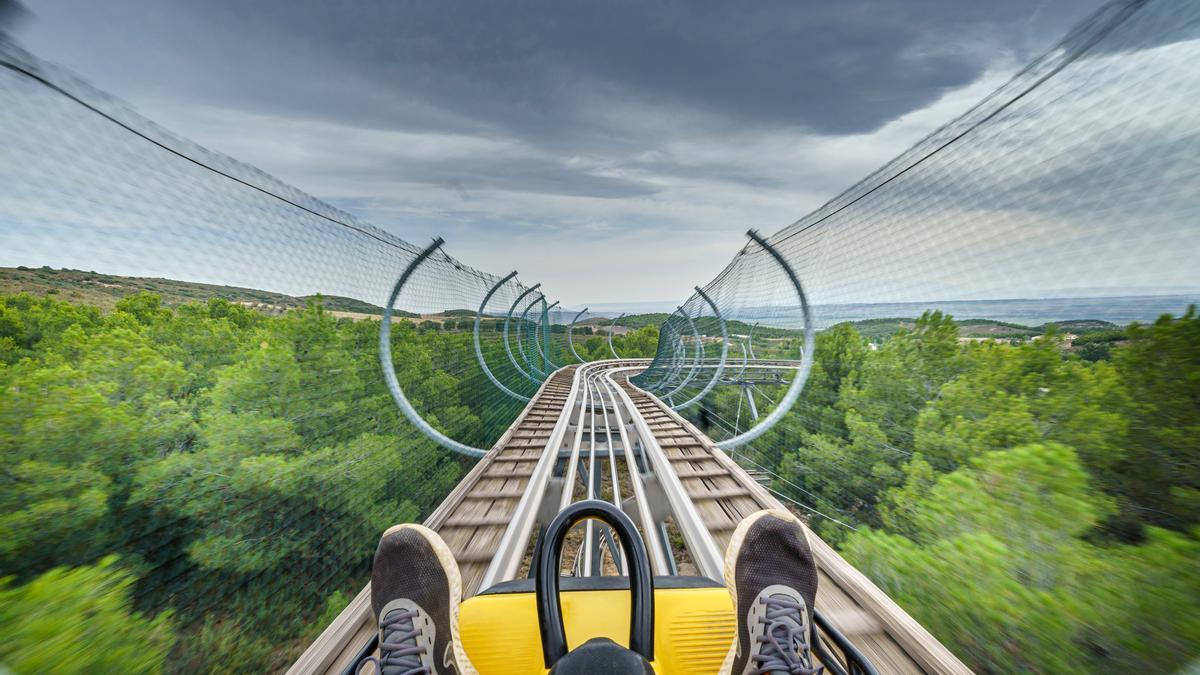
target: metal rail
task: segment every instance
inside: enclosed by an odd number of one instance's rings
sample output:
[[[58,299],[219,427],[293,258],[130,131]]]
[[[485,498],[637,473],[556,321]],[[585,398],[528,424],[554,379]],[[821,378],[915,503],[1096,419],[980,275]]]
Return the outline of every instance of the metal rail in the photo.
[[[579,499],[600,497],[603,478],[610,482],[611,501],[629,514],[642,532],[655,574],[676,574],[678,556],[685,556],[701,575],[722,579],[723,553],[739,520],[761,508],[781,508],[777,500],[708,439],[660,400],[629,382],[629,374],[646,367],[647,360],[615,360],[561,368],[547,379],[506,434],[426,522],[444,537],[463,569],[464,591],[468,595],[501,581],[516,578],[531,554],[531,538],[559,511]],[[819,637],[832,647],[818,652],[830,664],[856,649],[894,673],[967,672],[952,656],[860,574],[810,533],[822,578],[816,607],[821,614]],[[375,631],[369,608],[369,589],[365,589],[292,669],[294,673],[338,672],[370,649],[369,642]],[[623,556],[604,526],[583,526],[577,555],[577,574],[601,574],[602,550],[608,550],[619,570],[625,570]],[[683,550],[672,551],[665,523],[677,526],[685,544]],[[760,362],[749,367],[796,368],[795,362]],[[854,634],[853,645],[837,632]]]
[[[548,484],[558,459],[558,453],[569,426],[567,422],[578,396],[578,384],[584,370],[574,369],[570,391],[565,400],[557,421],[544,447],[517,506],[502,536],[480,585],[486,588],[500,581],[514,578],[520,566],[525,548],[529,541]]]
[[[812,532],[808,530],[807,535],[817,563],[820,580],[816,604],[823,630],[822,639],[827,638],[839,649],[825,650],[828,655],[841,650],[846,634],[853,635],[853,646],[890,673],[970,673],[960,661],[876,587]],[[630,382],[627,373],[617,371],[611,376],[629,396],[638,413],[659,437],[671,439],[671,446],[663,448],[672,473],[684,484],[684,491],[696,507],[703,525],[722,551],[726,548],[736,526],[741,519],[763,508],[784,509],[783,505],[763,486],[759,484],[693,425],[659,399]]]
[[[630,417],[649,462],[663,489],[676,523],[684,537],[688,550],[702,575],[717,580],[723,579],[724,552],[717,547],[699,514],[695,505],[687,495],[678,476],[668,463],[662,448],[642,415],[636,413],[636,408],[628,393],[613,381],[613,374],[626,369],[606,371],[605,382],[621,399],[627,410],[632,411]]]
[[[616,425],[622,443],[627,471],[638,517],[637,521],[641,528],[642,534],[651,559],[652,568],[655,574],[669,574],[672,566],[667,560],[661,541],[657,535],[658,527],[650,506],[644,479],[635,459],[634,446],[630,441],[629,433],[618,403],[614,388],[606,378],[602,383],[611,404]]]

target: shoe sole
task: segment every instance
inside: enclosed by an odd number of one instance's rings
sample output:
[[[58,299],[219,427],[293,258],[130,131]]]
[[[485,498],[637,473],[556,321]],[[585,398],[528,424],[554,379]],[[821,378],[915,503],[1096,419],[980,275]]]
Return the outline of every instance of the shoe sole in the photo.
[[[451,643],[453,647],[457,669],[460,675],[479,675],[465,653],[459,629],[459,610],[462,600],[462,583],[461,574],[454,554],[436,532],[422,525],[413,523],[406,523],[393,526],[384,532],[383,537],[405,529],[413,530],[422,536],[429,544],[434,551],[447,578],[452,601],[451,626]],[[435,654],[435,659],[441,658]]]
[[[736,528],[725,553],[723,580],[731,598],[735,613],[735,627],[739,623],[736,588],[734,583],[736,576],[736,562],[737,556],[751,527],[760,519],[767,516],[774,516],[784,520],[800,522],[795,515],[787,511],[779,509],[768,509],[759,511],[745,518]],[[732,667],[737,654],[737,650],[741,636],[735,632],[735,637],[719,671],[719,675],[732,675]]]

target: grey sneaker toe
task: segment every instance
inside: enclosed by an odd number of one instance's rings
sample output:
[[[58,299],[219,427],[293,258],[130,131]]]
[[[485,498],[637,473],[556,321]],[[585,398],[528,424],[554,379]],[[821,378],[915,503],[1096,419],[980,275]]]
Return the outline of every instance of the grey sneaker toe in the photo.
[[[795,516],[785,511],[760,511],[743,520],[735,531],[726,554],[725,581],[733,599],[737,621],[736,637],[721,670],[722,675],[757,675],[761,673],[819,673],[823,668],[816,664],[811,652],[812,616],[817,587],[817,571],[803,526]]]
[[[458,630],[458,612],[462,594],[461,576],[451,551],[436,533],[420,525],[404,524],[389,529],[380,540],[373,563],[371,588],[372,606],[379,625],[379,656],[372,660],[383,675],[428,675],[452,673],[466,675],[475,672],[463,650]]]

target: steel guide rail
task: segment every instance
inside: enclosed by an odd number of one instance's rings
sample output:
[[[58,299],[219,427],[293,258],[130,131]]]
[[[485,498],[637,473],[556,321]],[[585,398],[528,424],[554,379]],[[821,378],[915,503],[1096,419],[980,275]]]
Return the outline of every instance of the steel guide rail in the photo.
[[[616,359],[562,367],[549,376],[513,425],[425,522],[448,542],[462,569],[465,596],[518,576],[531,551],[530,543],[553,515],[578,499],[600,498],[604,478],[609,481],[611,502],[626,511],[642,533],[654,575],[677,574],[677,559],[686,553],[699,574],[721,581],[725,548],[738,521],[760,508],[783,508],[780,503],[709,439],[661,400],[632,384],[628,376],[647,367],[647,359]],[[905,673],[965,673],[967,669],[868,580],[809,531],[822,578],[818,601],[826,659],[845,660],[831,655],[858,648],[883,671]],[[370,612],[368,585],[293,666],[289,673],[340,673],[370,648],[376,625]],[[602,575],[602,550],[608,550],[618,570],[624,570],[624,556],[605,527],[588,521],[578,527],[575,574]],[[749,362],[748,368],[793,370],[799,364],[790,360]],[[668,519],[680,530],[686,551],[673,551],[667,533]],[[830,663],[832,673],[842,672],[842,664]]]
[[[480,581],[492,556],[486,549],[490,546],[493,552],[501,534],[511,521],[511,513],[515,508],[513,498],[494,496],[500,493],[510,494],[516,486],[528,481],[564,408],[576,366],[568,366],[555,373],[543,383],[508,430],[423,523],[438,532],[455,552],[462,570],[465,594],[473,594],[480,586]],[[287,673],[341,673],[369,643],[376,632],[375,621],[370,609],[370,585],[362,590],[289,669]]]
[[[807,535],[817,563],[820,579],[816,608],[822,615],[817,623],[823,625],[837,651],[844,653],[845,636],[884,673],[971,673],[965,665],[868,579],[809,529]],[[765,488],[759,484],[715,443],[662,401],[629,381],[630,369],[617,369],[611,377],[625,393],[653,433],[671,466],[669,472],[679,477],[689,498],[701,513],[704,525],[722,552],[740,519],[761,508],[786,508]]]

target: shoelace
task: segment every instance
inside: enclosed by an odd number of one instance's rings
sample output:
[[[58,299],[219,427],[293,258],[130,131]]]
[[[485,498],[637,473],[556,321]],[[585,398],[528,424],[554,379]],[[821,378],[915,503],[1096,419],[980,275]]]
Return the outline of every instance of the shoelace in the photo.
[[[823,672],[823,666],[813,666],[807,632],[802,628],[807,624],[802,614],[805,610],[801,604],[784,598],[768,597],[761,600],[767,607],[766,615],[758,620],[767,626],[765,633],[756,637],[763,647],[750,658],[759,662],[760,667],[752,672],[756,675],[771,673],[787,673],[795,675],[816,675]]]
[[[377,672],[384,673],[384,669],[405,668],[407,670],[399,671],[395,675],[430,675],[430,669],[422,664],[420,656],[426,651],[419,644],[416,638],[422,634],[421,630],[414,628],[413,620],[417,612],[404,610],[389,612],[380,623],[383,638],[379,644],[380,657],[369,657],[361,662],[355,672],[359,675],[368,662],[375,664]]]

